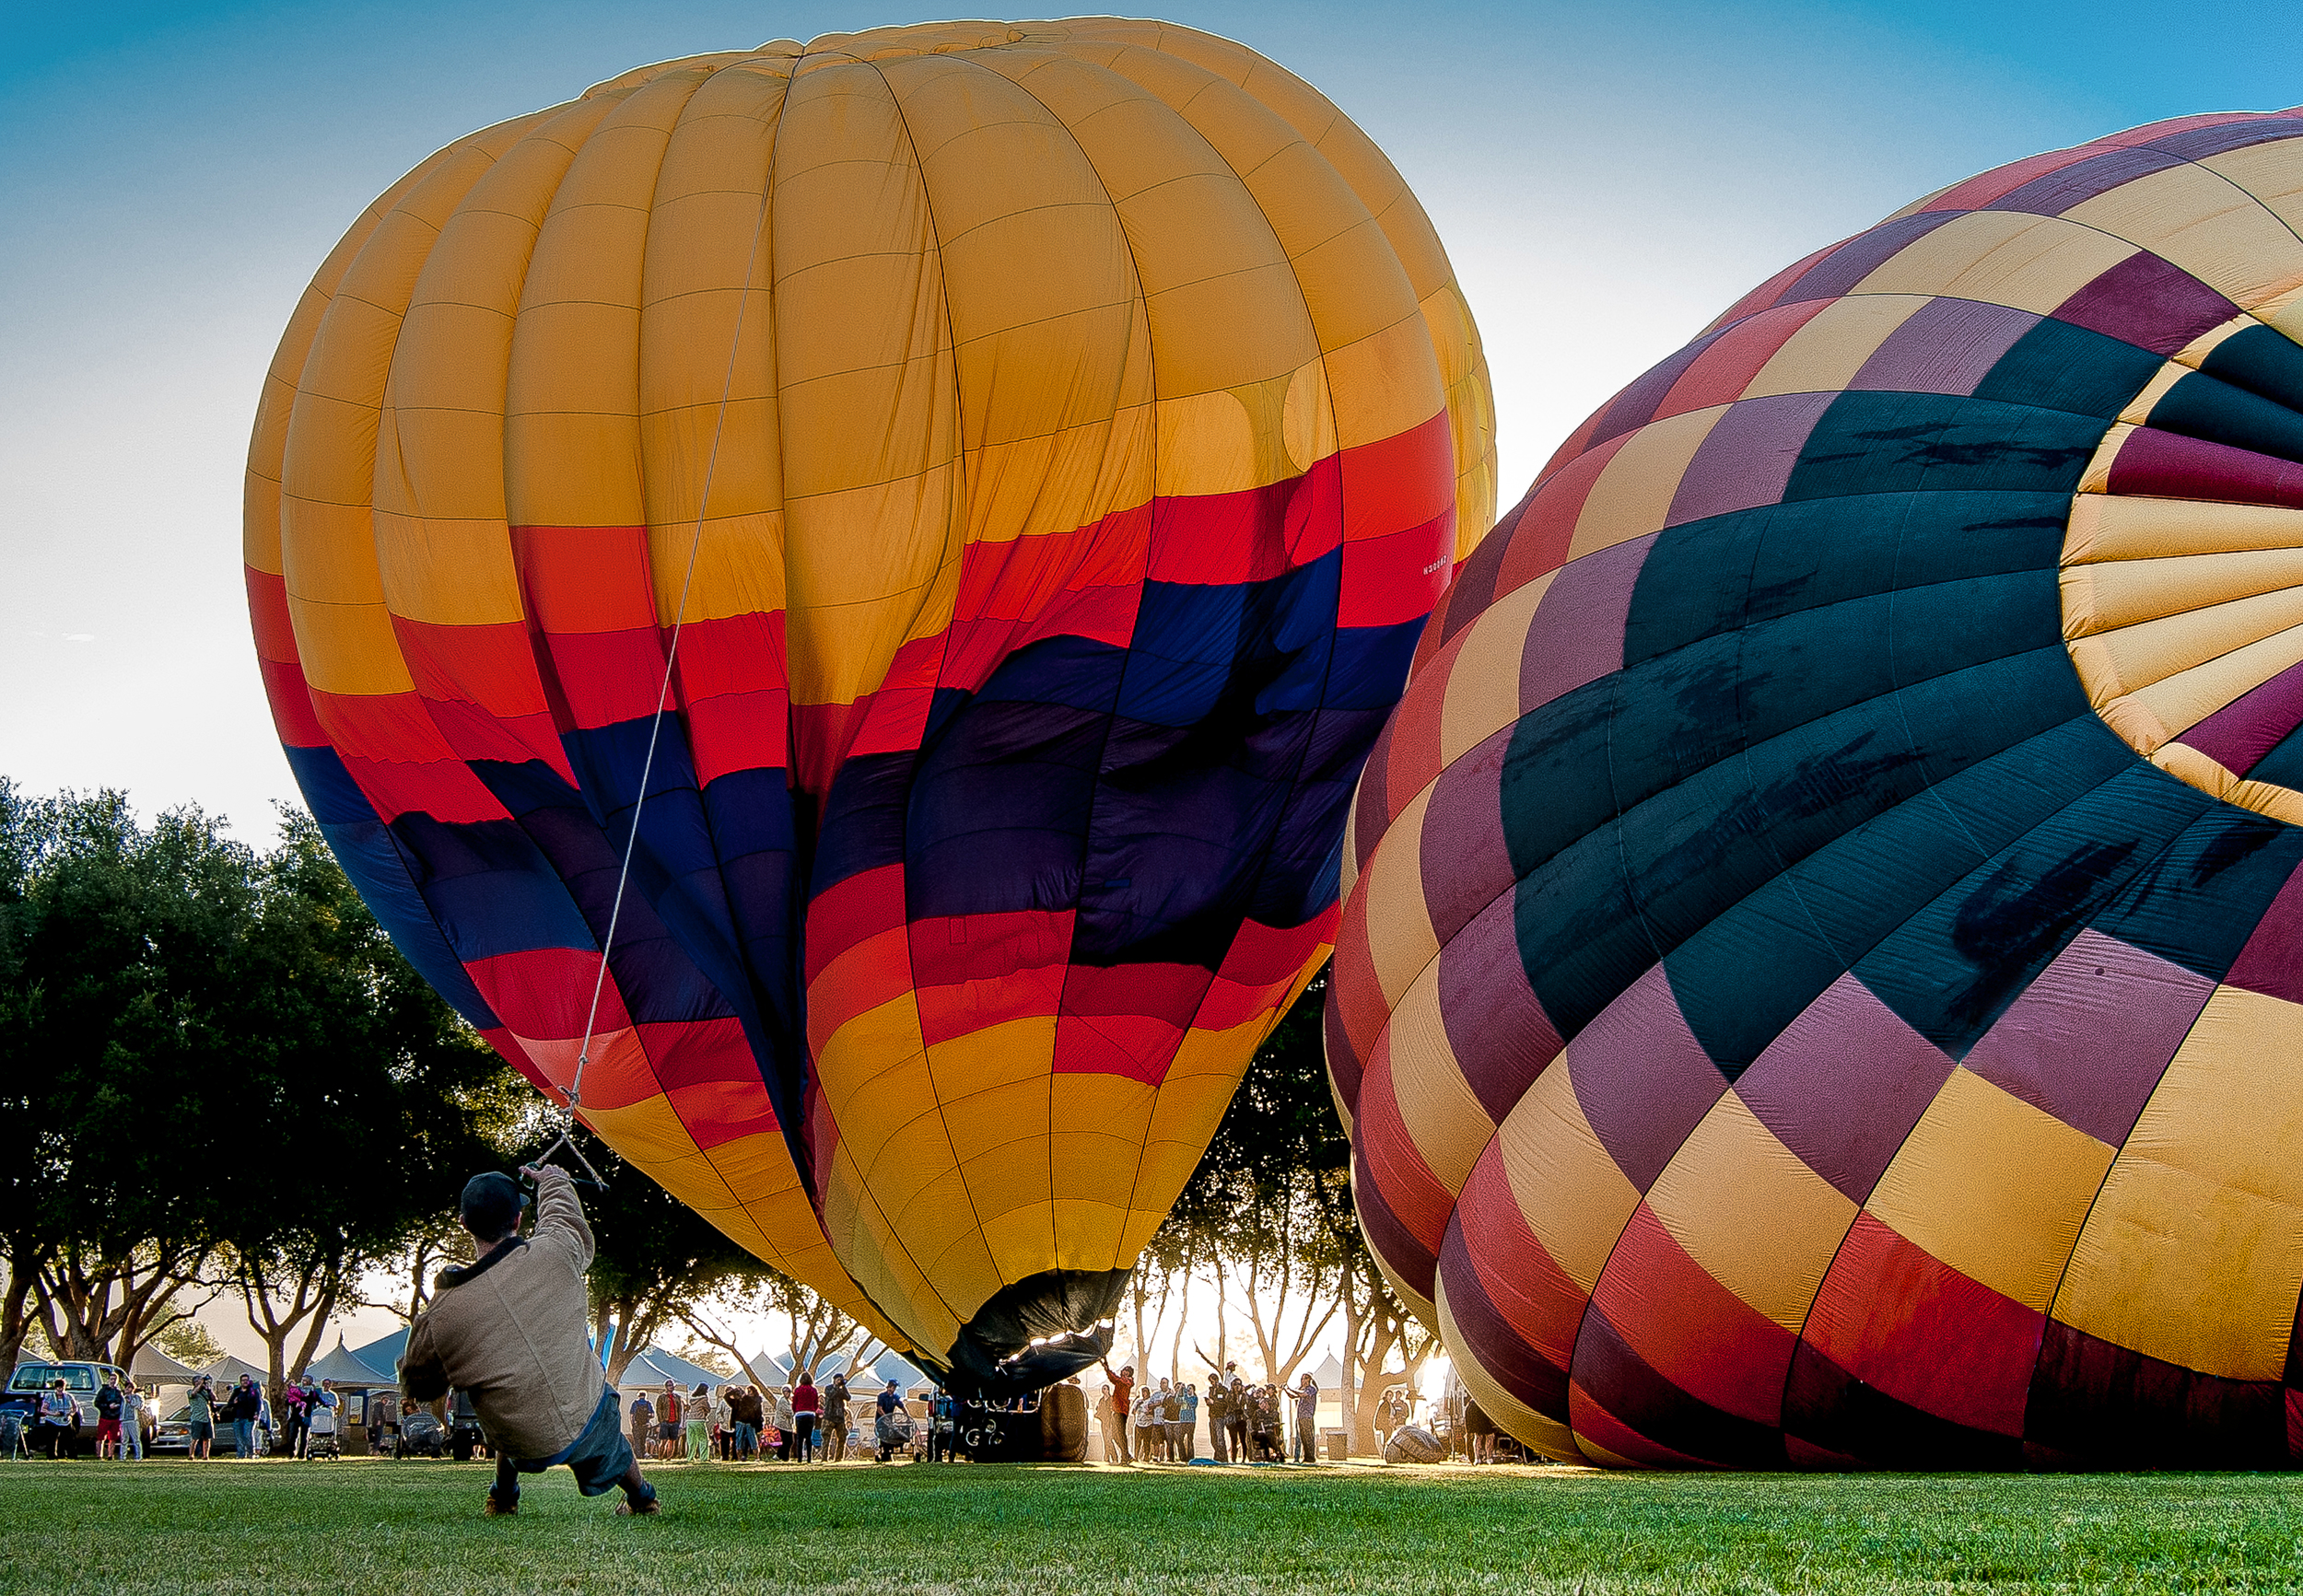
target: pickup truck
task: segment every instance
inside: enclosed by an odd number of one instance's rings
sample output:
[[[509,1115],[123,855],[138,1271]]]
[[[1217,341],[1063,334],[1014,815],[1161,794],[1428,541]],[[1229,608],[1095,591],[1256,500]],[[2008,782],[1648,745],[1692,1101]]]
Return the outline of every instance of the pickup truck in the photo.
[[[88,1457],[95,1452],[98,1417],[95,1407],[98,1392],[108,1377],[115,1385],[125,1377],[118,1367],[79,1360],[26,1361],[17,1365],[4,1392],[0,1391],[0,1411],[14,1411],[24,1427],[27,1445],[38,1444],[37,1414],[41,1395],[60,1377],[80,1409],[81,1423],[71,1438],[71,1454]]]

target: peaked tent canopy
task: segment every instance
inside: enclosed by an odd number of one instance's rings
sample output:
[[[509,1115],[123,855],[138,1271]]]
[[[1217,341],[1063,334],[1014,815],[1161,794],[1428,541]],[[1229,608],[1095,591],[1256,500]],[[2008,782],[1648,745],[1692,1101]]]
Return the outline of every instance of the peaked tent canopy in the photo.
[[[147,1342],[135,1352],[129,1372],[140,1384],[190,1384],[199,1378],[199,1372]]]
[[[236,1383],[242,1375],[248,1376],[261,1385],[269,1380],[268,1370],[232,1355],[227,1355],[198,1371],[200,1375],[218,1383]]]
[[[340,1334],[336,1346],[307,1368],[306,1379],[316,1380],[330,1380],[340,1386],[370,1388],[396,1384],[396,1370],[389,1365],[380,1369],[347,1349]]]

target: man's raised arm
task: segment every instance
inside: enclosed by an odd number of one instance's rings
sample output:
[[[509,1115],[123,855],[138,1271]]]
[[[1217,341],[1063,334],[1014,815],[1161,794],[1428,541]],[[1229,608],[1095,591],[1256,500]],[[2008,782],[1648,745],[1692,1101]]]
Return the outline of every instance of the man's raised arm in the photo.
[[[595,1242],[569,1173],[555,1164],[524,1167],[523,1171],[537,1183],[536,1219],[530,1240],[531,1246],[548,1246],[565,1249],[577,1274],[586,1273],[596,1252]]]

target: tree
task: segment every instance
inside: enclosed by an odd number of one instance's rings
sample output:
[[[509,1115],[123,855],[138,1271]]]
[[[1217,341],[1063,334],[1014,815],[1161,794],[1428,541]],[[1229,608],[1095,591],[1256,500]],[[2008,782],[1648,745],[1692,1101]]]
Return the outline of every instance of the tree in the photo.
[[[174,1321],[152,1335],[149,1344],[164,1354],[195,1369],[213,1364],[225,1356],[225,1348],[211,1331],[197,1320],[186,1315]]]
[[[771,1267],[756,1264],[750,1271],[731,1271],[707,1297],[681,1311],[681,1320],[696,1340],[723,1353],[763,1386],[780,1384],[738,1346],[731,1323],[735,1313],[783,1318],[789,1328],[785,1347],[792,1374],[815,1371],[835,1357],[845,1357],[849,1369],[871,1363],[890,1348],[817,1290]]]
[[[1349,1210],[1350,1154],[1328,1094],[1321,1041],[1324,972],[1315,978],[1257,1052],[1206,1151],[1148,1257],[1188,1262],[1206,1259],[1225,1309],[1245,1317],[1269,1381],[1286,1383],[1332,1321],[1342,1302],[1341,1279],[1357,1230]]]
[[[206,1174],[226,1150],[236,1068],[230,1026],[237,939],[254,902],[253,856],[193,807],[170,812],[145,829],[117,791],[28,801],[9,786],[0,818],[6,952],[0,952],[0,1101],[28,1140],[5,1206],[12,1288],[29,1279],[33,1307],[51,1342],[64,1357],[127,1358],[158,1324],[159,1304],[199,1274],[217,1249],[219,1215]]]

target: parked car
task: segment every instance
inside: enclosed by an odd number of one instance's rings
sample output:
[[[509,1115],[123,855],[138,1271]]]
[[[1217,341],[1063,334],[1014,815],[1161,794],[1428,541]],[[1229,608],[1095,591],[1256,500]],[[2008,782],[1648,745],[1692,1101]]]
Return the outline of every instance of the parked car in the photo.
[[[61,1377],[80,1407],[81,1422],[71,1439],[74,1455],[93,1456],[98,1418],[95,1409],[96,1394],[108,1377],[115,1385],[125,1377],[117,1366],[76,1360],[19,1362],[0,1398],[0,1408],[17,1413],[29,1436],[32,1434],[41,1393]]]
[[[172,1412],[160,1418],[146,1444],[147,1455],[190,1455],[190,1408],[188,1404],[181,1404]],[[231,1442],[226,1439],[219,1455],[231,1455]]]

